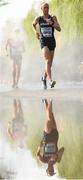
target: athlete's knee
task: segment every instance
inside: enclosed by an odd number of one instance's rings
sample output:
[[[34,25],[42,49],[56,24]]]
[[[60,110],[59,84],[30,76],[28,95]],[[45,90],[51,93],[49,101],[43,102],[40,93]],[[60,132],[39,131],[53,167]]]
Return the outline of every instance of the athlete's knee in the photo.
[[[49,67],[50,66],[50,62],[48,58],[46,61],[46,63]]]
[[[49,121],[51,121],[52,117],[52,113],[51,112],[47,112],[48,120]]]
[[[12,69],[12,74],[14,75],[16,72],[16,68],[14,66]]]
[[[16,68],[19,72],[21,68],[21,66],[22,65],[18,64],[17,63]]]
[[[46,51],[44,54],[44,57],[46,60],[49,59],[49,55]]]
[[[49,114],[49,121],[53,120],[52,119],[52,114]]]

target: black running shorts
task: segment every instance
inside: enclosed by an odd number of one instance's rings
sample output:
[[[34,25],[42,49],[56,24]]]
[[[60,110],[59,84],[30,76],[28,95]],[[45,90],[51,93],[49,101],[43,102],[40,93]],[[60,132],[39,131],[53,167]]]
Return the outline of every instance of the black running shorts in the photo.
[[[54,51],[55,47],[56,47],[56,43],[55,38],[41,38],[40,41],[41,48],[42,50],[45,46],[49,48],[50,51]]]
[[[47,133],[44,131],[43,141],[47,143],[52,142],[53,142],[57,143],[59,136],[57,129],[53,129],[50,133]]]

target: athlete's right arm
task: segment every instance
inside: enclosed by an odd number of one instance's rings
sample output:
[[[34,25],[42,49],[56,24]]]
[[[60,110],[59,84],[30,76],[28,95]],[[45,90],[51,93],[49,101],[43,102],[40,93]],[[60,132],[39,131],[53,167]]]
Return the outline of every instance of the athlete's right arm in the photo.
[[[11,122],[9,122],[7,131],[12,138],[13,138],[13,135],[11,129]]]
[[[8,39],[5,47],[7,55],[8,57],[8,47],[10,46],[9,39]]]
[[[40,38],[40,34],[37,30],[37,25],[39,22],[39,18],[41,17],[36,17],[38,18],[35,18],[32,24],[32,27],[35,34],[38,40]]]
[[[40,147],[39,145],[37,151],[36,155],[39,156],[40,152]]]
[[[37,154],[37,158],[39,161],[44,163],[45,162],[42,156],[41,155],[40,153],[38,156]]]
[[[9,45],[9,40],[8,38],[6,45],[5,50],[6,48],[6,52]]]
[[[64,147],[60,148],[60,150],[58,152],[58,156],[57,161],[59,164],[62,158],[62,156],[64,152]]]

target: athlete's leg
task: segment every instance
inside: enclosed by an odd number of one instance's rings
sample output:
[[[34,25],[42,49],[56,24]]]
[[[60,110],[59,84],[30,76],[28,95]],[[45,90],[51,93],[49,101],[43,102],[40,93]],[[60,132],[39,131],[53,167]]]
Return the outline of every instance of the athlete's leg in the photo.
[[[51,73],[52,71],[52,66],[54,55],[54,50],[52,51],[50,51],[50,65]],[[52,81],[52,78],[51,77],[51,80],[49,83],[49,84],[51,87],[52,88],[55,86],[56,82],[57,81]],[[51,76],[52,77],[52,72],[51,75]]]
[[[45,68],[44,73],[44,79],[47,79],[47,70]]]
[[[20,78],[21,67],[21,64],[22,63],[16,65],[16,84],[17,86]]]
[[[16,78],[16,65],[13,59],[12,61],[12,74],[13,82],[12,86],[15,87],[15,86],[16,80],[15,82]]]
[[[50,51],[50,67],[52,67],[53,60],[54,56],[54,51]]]
[[[21,113],[19,114],[23,116],[23,112],[21,102],[19,99],[17,102],[17,105],[18,113]]]
[[[42,52],[45,62],[45,72],[44,77],[47,78],[49,79],[47,80],[51,80],[51,71],[50,64],[51,54],[49,49],[46,45],[42,50]]]
[[[51,120],[52,124],[52,129],[56,129],[57,128],[54,116],[53,112],[53,108],[52,101],[51,99],[48,103],[48,114]]]
[[[16,117],[17,113],[17,102],[15,98],[13,101],[13,110],[12,115],[13,119]]]
[[[50,99],[49,103],[46,99],[45,101],[46,112],[46,116],[47,116],[45,123],[44,131],[48,133],[50,133],[52,130],[57,128],[56,125],[55,119],[53,114],[52,107],[52,102]]]

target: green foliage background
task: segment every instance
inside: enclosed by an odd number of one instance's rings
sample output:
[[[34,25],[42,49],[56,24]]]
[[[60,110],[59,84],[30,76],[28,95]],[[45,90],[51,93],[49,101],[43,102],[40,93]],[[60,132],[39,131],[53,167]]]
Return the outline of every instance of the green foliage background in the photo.
[[[62,30],[62,35],[64,39],[68,40],[72,40],[77,38],[78,37],[79,39],[83,39],[83,1],[81,0],[52,0],[48,3],[50,4],[50,9],[52,14],[56,15],[60,23]],[[34,7],[34,4],[32,8],[29,12],[27,16],[24,21],[24,26],[29,36],[32,36],[33,39],[32,25],[32,22],[34,18],[37,14],[37,12]]]

